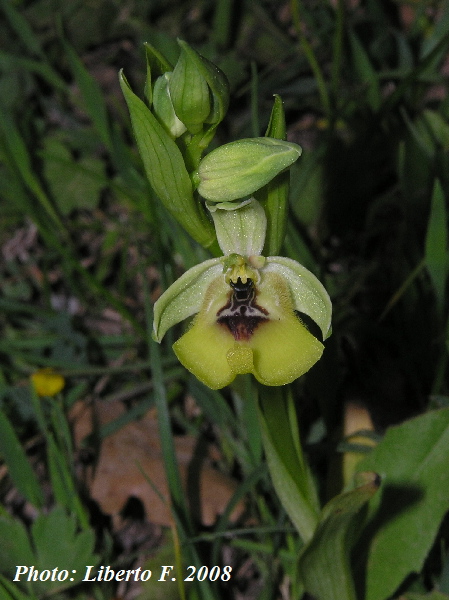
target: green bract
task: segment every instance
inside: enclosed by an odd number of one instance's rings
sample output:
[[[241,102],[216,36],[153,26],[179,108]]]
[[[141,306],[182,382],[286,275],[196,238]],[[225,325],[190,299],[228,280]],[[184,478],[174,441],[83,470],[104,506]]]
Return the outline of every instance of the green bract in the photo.
[[[237,374],[252,373],[262,384],[274,386],[289,383],[307,371],[322,356],[323,344],[311,334],[296,315],[296,311],[306,314],[315,321],[321,330],[324,339],[329,335],[331,320],[331,304],[328,294],[315,276],[297,262],[283,257],[261,257],[260,250],[264,244],[266,221],[263,209],[255,199],[240,203],[232,209],[229,204],[213,207],[213,216],[217,231],[218,239],[225,256],[203,262],[189,270],[172,285],[157,301],[154,308],[154,337],[159,342],[169,327],[196,314],[190,329],[172,346],[181,363],[201,381],[213,389],[218,389],[232,382]]]
[[[178,220],[192,237],[205,247],[210,247],[215,241],[215,233],[201,206],[194,198],[191,181],[185,165],[184,159],[176,143],[149,109],[132,91],[122,71],[120,71],[120,84],[127,103],[136,140],[148,180],[168,211]]]
[[[245,197],[253,193],[268,183],[277,175],[292,165],[300,157],[302,149],[296,144],[268,137],[243,139],[223,145],[212,151],[202,159],[194,178],[198,186],[198,192],[208,200],[218,202],[227,201]]]
[[[289,187],[290,177],[288,170],[280,173],[276,176],[265,186],[256,193],[256,199],[262,204],[267,216],[267,229],[265,241],[264,252],[268,254],[278,254],[284,240],[287,220]],[[283,103],[279,95],[275,95],[274,99],[274,103],[268,127],[265,136],[282,140],[286,140],[286,127]]]

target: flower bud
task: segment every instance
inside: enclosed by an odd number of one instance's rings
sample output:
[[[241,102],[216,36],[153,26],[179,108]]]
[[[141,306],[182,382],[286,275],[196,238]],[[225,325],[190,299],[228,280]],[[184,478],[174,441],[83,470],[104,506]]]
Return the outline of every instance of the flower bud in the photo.
[[[208,200],[217,202],[228,201],[248,196],[265,185],[274,178],[277,174],[291,166],[301,154],[302,150],[297,144],[271,138],[248,138],[229,143],[219,147],[211,152],[202,159],[196,172],[193,177],[194,183],[198,185],[198,192]]]
[[[166,72],[155,81],[153,92],[153,110],[159,121],[165,128],[170,135],[175,138],[179,137],[186,131],[186,127],[182,121],[177,116],[174,109],[169,90],[170,72]]]
[[[169,88],[171,97],[176,114],[192,134],[200,132],[204,123],[217,124],[222,120],[227,109],[229,101],[229,88],[227,80],[221,70],[196,52],[180,39],[178,42],[181,47],[181,53],[170,79]]]

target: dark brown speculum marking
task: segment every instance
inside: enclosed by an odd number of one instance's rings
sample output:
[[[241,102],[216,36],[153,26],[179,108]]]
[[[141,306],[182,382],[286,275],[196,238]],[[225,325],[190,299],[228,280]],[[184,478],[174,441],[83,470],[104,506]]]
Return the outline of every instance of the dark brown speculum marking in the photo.
[[[237,283],[229,282],[232,288],[228,303],[217,312],[217,322],[221,325],[226,326],[234,337],[236,341],[249,340],[258,326],[268,320],[268,311],[256,304],[256,290],[253,281],[248,278],[246,283],[243,283],[239,277]]]

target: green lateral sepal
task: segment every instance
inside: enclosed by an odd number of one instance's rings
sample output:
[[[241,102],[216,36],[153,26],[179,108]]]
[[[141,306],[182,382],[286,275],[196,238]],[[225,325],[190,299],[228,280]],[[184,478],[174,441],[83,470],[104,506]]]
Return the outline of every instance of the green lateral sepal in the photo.
[[[206,291],[212,281],[221,275],[223,270],[223,257],[205,261],[189,269],[166,290],[155,303],[154,308],[153,337],[159,343],[168,329],[174,325],[199,312]]]
[[[292,297],[294,310],[308,315],[320,328],[324,339],[330,336],[331,328],[332,304],[329,295],[324,287],[318,279],[307,269],[299,263],[287,257],[276,256],[272,257],[268,257],[264,269],[265,272],[273,272],[281,276],[288,282],[289,287]]]

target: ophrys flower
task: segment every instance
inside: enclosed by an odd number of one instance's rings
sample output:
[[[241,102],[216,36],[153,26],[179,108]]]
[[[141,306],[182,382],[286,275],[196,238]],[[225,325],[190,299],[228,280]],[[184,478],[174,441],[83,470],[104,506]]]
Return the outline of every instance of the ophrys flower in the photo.
[[[231,383],[237,374],[252,373],[262,384],[275,386],[289,383],[310,369],[322,356],[323,344],[305,327],[297,313],[308,315],[319,326],[324,340],[329,335],[331,320],[331,302],[326,290],[315,276],[296,261],[281,256],[261,257],[265,237],[266,221],[264,210],[256,200],[251,199],[238,203],[220,203],[210,207],[214,221],[218,240],[225,256],[208,260],[188,270],[159,298],[154,307],[154,338],[160,342],[168,328],[189,317],[196,315],[186,333],[174,344],[173,348],[180,362],[201,381],[213,389],[219,389]]]

